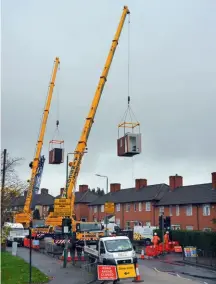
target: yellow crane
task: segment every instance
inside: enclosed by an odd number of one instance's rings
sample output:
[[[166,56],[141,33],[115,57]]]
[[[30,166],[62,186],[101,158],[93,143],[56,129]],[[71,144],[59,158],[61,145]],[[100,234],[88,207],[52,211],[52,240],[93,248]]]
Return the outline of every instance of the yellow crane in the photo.
[[[58,67],[60,63],[60,61],[58,57],[56,57],[54,62],[54,66],[50,83],[46,102],[43,114],[38,140],[36,145],[36,149],[34,159],[31,166],[32,170],[31,171],[31,177],[24,206],[23,212],[15,214],[15,222],[24,224],[24,226],[29,226],[30,222],[32,218],[31,205],[35,180],[35,176],[36,176],[39,165],[39,162],[45,134],[50,107],[56,78]]]
[[[74,153],[74,157],[73,162],[69,163],[70,168],[71,167],[69,176],[67,182],[66,187],[62,194],[62,198],[55,200],[54,205],[54,212],[51,212],[45,221],[46,225],[58,226],[62,226],[62,218],[66,217],[70,217],[72,220],[72,225],[73,231],[76,231],[76,224],[78,223],[75,219],[75,212],[74,208],[75,198],[75,189],[77,178],[79,173],[82,160],[83,156],[86,151],[88,138],[93,124],[95,115],[97,110],[102,93],[104,86],[106,82],[109,71],[114,55],[123,27],[127,14],[131,14],[127,6],[124,6],[121,18],[110,49],[106,62],[95,93],[91,106],[82,131],[81,136]]]

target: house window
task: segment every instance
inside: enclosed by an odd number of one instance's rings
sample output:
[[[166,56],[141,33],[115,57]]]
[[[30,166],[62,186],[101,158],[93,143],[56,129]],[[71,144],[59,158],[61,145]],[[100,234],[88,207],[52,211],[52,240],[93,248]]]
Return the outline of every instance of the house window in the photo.
[[[210,228],[203,228],[203,231],[207,232],[211,232],[213,230]]]
[[[101,212],[104,212],[104,205],[101,205]]]
[[[140,201],[138,205],[139,211],[142,211],[142,203]]]
[[[116,219],[116,223],[120,228],[120,219]]]
[[[134,203],[134,212],[138,211],[137,210],[137,205],[138,204]]]
[[[180,225],[171,225],[172,230],[180,230],[181,229]]]
[[[86,222],[87,220],[87,218],[81,218],[82,223],[83,222]]]
[[[176,216],[179,216],[180,214],[180,210],[179,205],[176,205]]]
[[[191,231],[193,230],[193,226],[186,226],[186,230]]]
[[[120,203],[116,204],[116,212],[120,212],[120,204],[118,204]]]
[[[151,202],[146,202],[146,211],[151,211]]]
[[[126,224],[126,230],[130,230],[130,221],[127,221]]]
[[[203,216],[210,216],[210,205],[209,204],[205,204],[204,206],[203,204]]]
[[[123,143],[121,142],[123,142],[121,138],[120,140],[120,147],[124,146],[123,145]]]
[[[94,222],[97,222],[97,218],[95,216],[94,218]]]
[[[94,206],[94,213],[97,213],[97,206]]]
[[[146,222],[146,226],[151,226],[151,222],[147,221],[149,222]]]
[[[188,216],[192,216],[192,205],[188,205],[187,207],[186,205],[186,215]]]
[[[161,214],[159,214],[160,216],[163,212],[164,214],[164,206],[160,206],[159,209],[159,213]]]
[[[129,212],[130,210],[130,204],[128,202],[126,205],[126,212]]]
[[[172,216],[172,205],[170,205],[169,208],[169,216]]]

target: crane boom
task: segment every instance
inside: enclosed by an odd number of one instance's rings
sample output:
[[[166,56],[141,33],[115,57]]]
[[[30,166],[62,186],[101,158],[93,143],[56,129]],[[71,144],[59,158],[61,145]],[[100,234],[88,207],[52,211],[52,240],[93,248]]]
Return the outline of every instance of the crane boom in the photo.
[[[62,199],[55,199],[54,211],[47,219],[46,224],[52,224],[51,218],[53,217],[53,221],[55,220],[55,224],[61,224],[59,218],[56,219],[55,216],[63,217],[64,216],[70,216],[74,222],[74,216],[75,216],[74,212],[75,194],[74,194],[77,178],[79,173],[82,160],[84,154],[86,150],[87,145],[87,141],[91,130],[94,119],[100,100],[103,90],[115,52],[123,27],[126,17],[130,13],[127,6],[124,6],[121,18],[116,32],[107,58],[103,70],[102,74],[99,80],[93,100],[81,134],[80,139],[78,142],[76,149],[74,153],[74,158],[71,164],[70,174],[69,175],[66,186],[62,194]],[[63,209],[64,205],[64,199],[65,201],[65,205],[68,209],[68,204],[70,201],[70,213],[66,210]],[[60,214],[59,206],[64,210]],[[66,211],[69,213],[67,215]]]
[[[35,156],[31,167],[32,169],[30,182],[24,206],[23,212],[15,215],[15,220],[18,224],[19,223],[29,224],[31,217],[31,205],[33,193],[33,191],[35,183],[35,178],[38,170],[40,157],[44,139],[47,123],[53,92],[54,89],[57,72],[60,61],[58,57],[56,57],[49,87],[47,99],[46,101],[44,110],[41,124],[40,131],[36,147]]]

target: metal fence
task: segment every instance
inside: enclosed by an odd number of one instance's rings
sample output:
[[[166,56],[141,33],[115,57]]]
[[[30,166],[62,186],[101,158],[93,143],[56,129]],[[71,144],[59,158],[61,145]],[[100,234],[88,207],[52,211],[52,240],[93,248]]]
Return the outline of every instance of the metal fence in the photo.
[[[196,255],[195,257],[191,257],[185,256],[184,247],[183,250],[183,260],[192,264],[202,265],[211,267],[215,269],[216,267],[216,252],[212,250],[207,250],[197,249],[196,251]]]

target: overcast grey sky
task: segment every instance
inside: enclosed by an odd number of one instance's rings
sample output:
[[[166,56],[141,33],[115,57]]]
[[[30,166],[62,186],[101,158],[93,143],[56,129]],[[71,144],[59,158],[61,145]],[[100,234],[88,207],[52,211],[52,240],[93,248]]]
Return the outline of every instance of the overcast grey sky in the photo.
[[[90,136],[88,146],[89,152],[84,158],[77,184],[87,184],[91,187],[105,187],[105,180],[95,176],[96,173],[109,176],[109,182],[120,182],[124,188],[134,185],[133,178],[147,178],[149,184],[167,182],[169,175],[178,173],[184,177],[184,184],[211,182],[211,172],[216,171],[216,19],[216,0],[165,0],[161,1],[145,0],[128,1],[104,0],[79,1],[65,0],[28,1],[2,0],[2,148],[7,148],[12,156],[23,156],[26,162],[19,168],[20,177],[28,180],[30,173],[28,164],[32,160],[48,86],[55,56],[60,56],[61,68],[57,75],[56,85],[46,132],[43,151],[47,159],[41,185],[50,189],[55,195],[65,183],[65,164],[56,166],[48,164],[48,145],[54,134],[59,93],[60,138],[65,139],[65,152],[74,151],[92,100],[106,58],[124,6],[128,5],[131,12],[130,33],[131,37],[130,91],[132,108],[141,124],[142,142],[142,154],[133,158],[118,158],[116,152],[117,126],[127,107],[127,55],[128,25],[126,21],[115,55]]]

